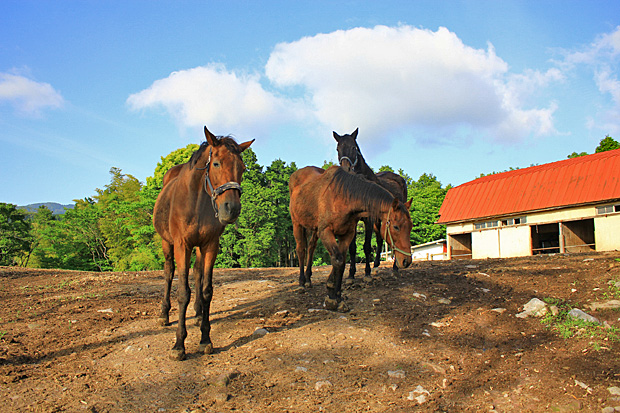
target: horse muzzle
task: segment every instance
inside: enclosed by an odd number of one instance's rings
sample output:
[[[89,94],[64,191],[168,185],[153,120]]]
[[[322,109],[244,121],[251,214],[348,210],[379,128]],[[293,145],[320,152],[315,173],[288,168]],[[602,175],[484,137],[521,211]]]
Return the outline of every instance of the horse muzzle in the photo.
[[[400,260],[398,256],[394,256],[397,267],[405,269],[404,268],[410,267],[408,266],[411,265],[412,261],[412,260],[411,256],[403,256]]]
[[[236,221],[240,214],[241,210],[241,206],[240,202],[235,202],[224,200],[219,204],[218,211],[218,218],[221,223],[225,225],[230,224]]]

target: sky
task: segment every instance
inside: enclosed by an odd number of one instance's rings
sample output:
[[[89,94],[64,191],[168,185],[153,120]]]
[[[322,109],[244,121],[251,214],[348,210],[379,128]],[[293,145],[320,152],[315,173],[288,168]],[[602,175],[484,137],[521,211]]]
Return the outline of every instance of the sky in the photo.
[[[571,152],[593,152],[605,135],[620,139],[620,2],[589,0],[416,1],[232,0],[213,1],[115,0],[102,1],[0,0],[0,202],[24,205],[40,202],[68,203],[91,196],[109,183],[113,166],[145,182],[161,159],[175,149],[203,141],[205,124],[215,135],[231,135],[239,142],[255,139],[252,148],[265,168],[277,158],[300,167],[338,161],[332,132],[347,134],[359,128],[358,143],[368,164],[376,170],[386,164],[416,180],[423,174],[432,174],[445,186],[465,183],[483,174],[566,159]]]

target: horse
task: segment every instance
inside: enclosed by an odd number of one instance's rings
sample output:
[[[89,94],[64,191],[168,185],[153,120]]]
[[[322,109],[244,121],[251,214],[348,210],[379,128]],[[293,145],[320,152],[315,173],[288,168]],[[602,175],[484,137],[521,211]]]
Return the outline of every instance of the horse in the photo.
[[[383,171],[375,174],[365,161],[357,142],[358,128],[353,133],[342,136],[333,131],[333,135],[337,143],[337,148],[339,163],[342,168],[346,170],[360,175],[371,181],[376,183],[388,190],[393,196],[398,198],[401,202],[405,202],[407,198],[407,185],[405,180],[399,175],[390,171]],[[369,277],[371,273],[371,269],[370,264],[372,251],[371,240],[374,231],[377,245],[377,252],[375,256],[373,265],[376,269],[380,264],[380,255],[383,243],[383,238],[379,229],[380,224],[376,222],[372,222],[367,218],[363,218],[365,229],[365,234],[364,249],[366,266],[365,267],[365,276]],[[349,274],[347,282],[352,282],[356,271],[356,253],[357,247],[355,239],[355,235],[349,247],[350,257],[350,261]],[[393,269],[394,273],[399,270],[394,262]]]
[[[205,354],[213,353],[213,345],[210,338],[211,325],[209,319],[210,305],[213,293],[212,279],[213,269],[219,246],[219,239],[226,226],[236,220],[241,210],[240,198],[242,177],[245,167],[240,154],[254,143],[254,139],[240,144],[230,137],[216,137],[205,126],[204,131],[206,139],[192,155],[188,162],[171,168],[164,177],[164,185],[156,201],[153,213],[153,225],[161,237],[165,262],[164,266],[165,288],[159,320],[161,325],[169,325],[170,293],[176,262],[179,285],[178,295],[179,319],[176,334],[176,341],[172,349],[171,358],[178,360],[185,360],[186,312],[191,296],[188,278],[192,250],[196,246],[196,260],[194,266],[197,299],[195,306],[198,316],[202,318],[200,323],[201,337],[199,350]]]
[[[332,166],[326,171],[316,167],[310,166],[296,171],[291,175],[289,183],[290,202],[289,206],[300,269],[299,278],[300,287],[311,286],[311,276],[312,254],[319,237],[330,255],[332,269],[327,281],[327,295],[324,305],[328,310],[343,311],[349,310],[341,296],[342,277],[345,269],[346,250],[354,237],[358,220],[365,217],[381,223],[380,229],[395,252],[395,263],[398,267],[407,268],[412,262],[411,254],[410,233],[413,225],[409,213],[411,200],[404,204],[382,187],[355,174],[348,173],[342,167]],[[306,237],[310,238],[309,244]]]

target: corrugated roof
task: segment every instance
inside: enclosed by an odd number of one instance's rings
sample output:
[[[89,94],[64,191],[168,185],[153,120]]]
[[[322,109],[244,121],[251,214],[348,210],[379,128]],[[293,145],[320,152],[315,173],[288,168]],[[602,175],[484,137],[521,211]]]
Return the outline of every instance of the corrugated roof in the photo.
[[[437,223],[442,224],[524,213],[534,211],[620,199],[620,149],[599,153],[487,176],[471,181],[450,189],[445,198],[439,212],[440,217]]]

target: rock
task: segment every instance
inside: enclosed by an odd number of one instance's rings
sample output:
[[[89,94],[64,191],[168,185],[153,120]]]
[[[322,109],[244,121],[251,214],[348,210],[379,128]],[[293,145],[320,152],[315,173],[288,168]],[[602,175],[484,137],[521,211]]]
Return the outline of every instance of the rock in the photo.
[[[263,328],[257,328],[252,334],[253,336],[262,337],[268,334],[269,332],[267,329]]]
[[[400,379],[405,378],[406,374],[403,370],[396,370],[394,371],[388,371],[387,373],[389,378],[396,378]]]
[[[620,387],[614,387],[616,386],[607,388],[608,392],[612,395],[616,396],[620,396]]]
[[[407,400],[414,401],[414,400],[418,402],[418,404],[422,404],[426,402],[427,400],[427,395],[430,395],[430,392],[422,387],[423,386],[419,385],[413,391],[409,392],[409,394],[407,398]]]
[[[548,311],[547,304],[541,300],[537,298],[533,298],[527,303],[523,307],[524,311],[516,315],[516,317],[521,318],[527,318],[528,316],[541,317],[545,315]]]
[[[439,298],[438,301],[438,303],[442,304],[446,304],[447,305],[451,304],[451,300],[446,298]]]
[[[298,372],[307,372],[308,369],[305,367],[299,366],[297,367],[296,367],[295,371]]]
[[[606,302],[596,302],[592,303],[589,305],[590,309],[594,311],[599,310],[613,309],[617,309],[620,308],[620,300],[610,300]]]
[[[596,318],[590,315],[579,309],[575,308],[568,313],[568,315],[574,318],[582,320],[588,322],[599,324],[601,324],[599,320]]]
[[[324,380],[326,381],[320,381],[316,382],[315,386],[315,390],[318,391],[326,390],[332,387],[332,383],[330,381]]]
[[[413,293],[413,297],[416,298],[417,298],[421,299],[426,300],[426,295],[419,293],[415,292],[417,293]]]
[[[489,311],[491,311],[496,312],[500,314],[504,313],[506,310],[506,308],[495,308]]]

